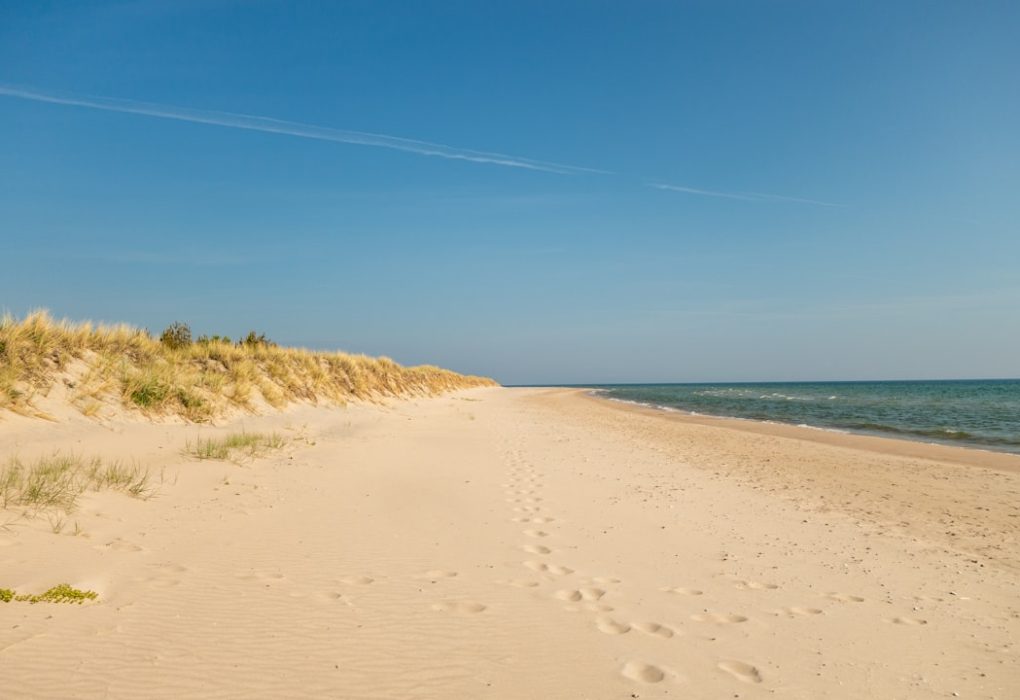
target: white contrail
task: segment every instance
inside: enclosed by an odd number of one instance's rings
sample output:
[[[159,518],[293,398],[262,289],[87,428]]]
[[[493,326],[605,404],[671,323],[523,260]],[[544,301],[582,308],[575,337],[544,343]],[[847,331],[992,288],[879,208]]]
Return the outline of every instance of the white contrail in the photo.
[[[525,158],[498,153],[473,150],[387,135],[324,127],[258,116],[206,110],[191,109],[159,104],[112,98],[65,94],[0,84],[0,95],[35,101],[84,107],[101,110],[150,116],[167,119],[289,135],[326,141],[381,147],[430,156],[562,174],[585,173],[609,174],[605,171]]]
[[[83,107],[100,110],[149,116],[166,119],[288,135],[325,141],[380,147],[429,156],[561,174],[577,174],[588,173],[612,175],[610,171],[538,160],[491,152],[468,149],[388,135],[318,126],[254,115],[195,109],[107,97],[85,96],[0,84],[0,95],[39,102]],[[845,205],[803,198],[753,192],[723,192],[671,184],[647,183],[649,187],[683,193],[753,202],[782,201],[828,207],[841,207]]]
[[[725,198],[752,202],[775,201],[782,201],[828,207],[845,207],[845,205],[803,198],[780,195],[751,192],[727,192],[708,190],[677,185],[657,183],[650,183],[649,186],[657,189],[705,196]]]
[[[747,201],[759,201],[759,199],[746,194],[720,192],[683,186],[657,183],[653,183],[648,186],[658,189],[706,196],[726,198]]]

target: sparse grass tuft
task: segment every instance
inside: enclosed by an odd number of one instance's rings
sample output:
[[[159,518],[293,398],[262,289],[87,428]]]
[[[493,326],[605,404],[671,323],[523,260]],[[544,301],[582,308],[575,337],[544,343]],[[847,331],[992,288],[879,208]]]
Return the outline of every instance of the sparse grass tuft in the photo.
[[[285,443],[285,439],[277,433],[268,434],[241,432],[230,434],[222,438],[198,439],[195,443],[187,442],[185,450],[186,454],[199,459],[211,459],[226,460],[238,455],[250,457],[257,457],[271,450],[282,448]]]
[[[94,591],[77,589],[65,583],[55,586],[40,594],[20,594],[12,589],[0,588],[0,602],[7,603],[12,602],[27,602],[31,604],[36,604],[41,602],[50,603],[82,604],[87,600],[95,600],[99,595]]]
[[[27,464],[15,457],[10,458],[7,464],[0,467],[0,508],[25,507],[37,510],[56,509],[68,512],[73,510],[80,495],[87,491],[118,490],[139,498],[145,498],[151,495],[152,489],[149,483],[149,473],[136,466],[129,467],[118,462],[104,462],[98,458],[86,459],[79,456],[56,453]],[[50,526],[56,533],[63,529],[63,519],[53,519]]]
[[[195,422],[207,421],[237,408],[254,411],[266,403],[279,408],[296,401],[323,402],[342,405],[352,398],[372,400],[390,396],[427,396],[467,387],[495,385],[491,379],[462,375],[432,366],[404,367],[387,358],[281,347],[254,330],[235,344],[220,336],[204,336],[192,343],[190,329],[183,323],[172,324],[158,340],[147,331],[124,325],[109,326],[53,320],[46,311],[36,311],[19,320],[9,316],[0,317],[0,408],[33,414],[33,398],[44,393],[70,369],[76,370],[72,403],[91,416],[98,412],[100,403],[119,400],[124,405],[152,415],[176,415]]]

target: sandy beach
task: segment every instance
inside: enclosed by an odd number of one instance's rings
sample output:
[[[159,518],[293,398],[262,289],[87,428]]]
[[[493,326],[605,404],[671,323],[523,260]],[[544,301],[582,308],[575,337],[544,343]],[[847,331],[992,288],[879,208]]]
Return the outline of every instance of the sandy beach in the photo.
[[[353,403],[343,409],[305,405],[203,425],[119,416],[100,422],[72,413],[51,421],[6,414],[0,422],[0,459],[31,459],[57,450],[139,465],[149,471],[156,492],[147,500],[107,491],[84,494],[72,514],[21,518],[15,508],[0,511],[0,587],[36,592],[64,582],[99,595],[81,605],[0,603],[0,696],[14,698],[608,698],[1014,698],[1020,693],[1020,457],[742,421],[688,417],[592,398],[580,390],[478,388],[436,398]],[[200,461],[183,453],[189,442],[242,430],[278,432],[286,444],[257,458]]]

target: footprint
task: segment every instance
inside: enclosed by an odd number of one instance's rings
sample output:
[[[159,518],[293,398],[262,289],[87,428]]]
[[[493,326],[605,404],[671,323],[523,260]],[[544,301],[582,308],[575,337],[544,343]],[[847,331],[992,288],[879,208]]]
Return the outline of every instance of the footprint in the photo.
[[[554,593],[555,598],[571,602],[576,602],[582,600],[582,594],[577,590],[569,590],[565,589],[563,590],[559,590]]]
[[[480,603],[469,601],[448,601],[431,605],[433,610],[444,612],[449,612],[461,614],[474,614],[482,612],[487,609],[486,605]]]
[[[551,565],[536,561],[531,560],[523,562],[524,566],[534,571],[548,573],[555,575],[568,575],[574,573],[574,570],[568,567],[557,565]]]
[[[148,565],[148,568],[155,571],[158,575],[151,577],[138,577],[133,580],[146,583],[154,587],[161,588],[168,588],[177,586],[183,581],[175,575],[183,574],[189,570],[185,567],[175,563],[158,563]]]
[[[764,583],[752,581],[738,581],[733,585],[737,588],[743,590],[773,590],[778,589],[778,585],[769,583]]]
[[[144,548],[138,545],[129,542],[119,538],[117,538],[103,545],[97,545],[92,548],[99,550],[110,549],[118,551],[135,552],[139,552],[144,551]]]
[[[184,573],[188,571],[187,567],[176,563],[168,562],[160,563],[150,564],[150,567],[158,570],[162,572],[169,572],[179,574]]]
[[[533,545],[529,544],[521,547],[522,550],[528,553],[545,555],[550,553],[553,551],[551,549],[542,545]]]
[[[450,578],[458,576],[458,572],[450,570],[437,570],[430,570],[417,575],[414,577],[420,579],[427,579],[434,580],[442,578]]]
[[[859,596],[840,593],[829,593],[826,597],[834,601],[848,603],[846,602],[860,603],[865,601],[865,598]]]
[[[350,576],[339,579],[341,583],[352,585],[367,585],[374,582],[373,578],[365,576]]]
[[[508,584],[516,587],[527,588],[537,587],[539,583],[535,581],[523,579],[516,579],[508,581]]]
[[[660,589],[661,591],[680,595],[697,596],[703,595],[703,590],[681,587],[666,587]]]
[[[544,516],[536,517],[531,518],[531,522],[537,524],[546,524],[550,523],[555,522],[555,518]]]
[[[719,663],[718,667],[735,678],[743,682],[750,683],[762,683],[762,678],[760,671],[754,666],[741,661],[731,660],[724,660]]]
[[[553,595],[559,599],[573,602],[582,601],[595,602],[601,599],[605,595],[605,591],[598,588],[585,587],[577,589],[565,589],[558,591]]]
[[[785,615],[789,617],[818,615],[824,613],[821,609],[796,606],[792,606],[794,607],[782,608],[774,612],[778,615]]]
[[[889,621],[895,624],[908,625],[913,625],[915,626],[928,624],[926,620],[918,618],[908,617],[896,617],[889,620]]]
[[[707,613],[692,614],[691,619],[698,622],[704,622],[718,624],[733,624],[746,622],[748,618],[744,616],[735,614]]]
[[[540,530],[530,529],[528,530],[524,530],[523,533],[524,534],[531,537],[542,538],[549,536],[549,533]]]
[[[124,631],[122,625],[113,625],[115,626],[99,627],[95,628],[94,635],[98,637],[104,637],[113,634],[118,634]]]
[[[665,677],[664,671],[658,667],[641,661],[629,661],[623,666],[622,673],[627,679],[645,683],[657,683],[662,681]]]
[[[600,618],[596,620],[596,626],[601,632],[612,635],[624,634],[630,631],[631,627],[629,624],[615,621],[609,618]]]
[[[633,628],[645,634],[657,636],[667,639],[673,637],[675,633],[673,629],[653,622],[645,622],[641,623],[633,623]]]

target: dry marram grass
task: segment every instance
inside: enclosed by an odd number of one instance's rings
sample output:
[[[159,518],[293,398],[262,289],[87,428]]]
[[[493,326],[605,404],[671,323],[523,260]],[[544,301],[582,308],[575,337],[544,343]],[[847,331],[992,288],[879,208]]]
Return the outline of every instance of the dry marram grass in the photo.
[[[12,456],[0,469],[0,510],[12,507],[22,507],[37,511],[48,509],[57,509],[69,512],[73,510],[80,495],[86,491],[119,490],[137,497],[146,497],[152,494],[148,472],[136,466],[127,466],[117,462],[105,462],[97,458],[86,459],[76,455],[56,453],[27,464]]]
[[[186,454],[201,460],[210,459],[226,460],[237,454],[249,457],[257,457],[271,450],[278,449],[284,446],[285,442],[284,438],[276,433],[265,434],[259,433],[240,432],[230,434],[222,438],[200,438],[194,443],[188,442],[185,449]]]
[[[388,358],[280,347],[267,343],[235,344],[216,337],[175,348],[159,341],[146,331],[126,325],[97,325],[54,320],[46,311],[36,311],[19,320],[7,315],[0,319],[0,407],[32,415],[39,412],[32,399],[45,394],[60,380],[68,386],[72,403],[85,415],[95,415],[108,403],[117,402],[150,414],[177,415],[192,421],[204,421],[237,408],[253,411],[261,400],[277,408],[296,401],[320,401],[341,404],[352,398],[370,399],[389,396],[432,395],[455,389],[496,384],[491,379],[463,375],[433,366],[404,367]]]

